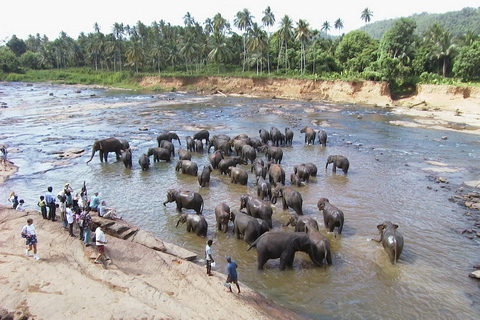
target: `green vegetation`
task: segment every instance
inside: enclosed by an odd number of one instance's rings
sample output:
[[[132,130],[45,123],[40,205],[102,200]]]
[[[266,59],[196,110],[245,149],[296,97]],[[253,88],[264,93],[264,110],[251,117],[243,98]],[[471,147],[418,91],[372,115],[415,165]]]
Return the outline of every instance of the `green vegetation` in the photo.
[[[413,89],[417,83],[436,83],[457,84],[463,82],[480,80],[480,10],[469,8],[441,15],[424,13],[407,18],[371,23],[375,12],[366,7],[358,16],[366,24],[361,29],[340,35],[344,26],[341,17],[323,22],[321,30],[313,30],[306,20],[293,21],[288,15],[281,17],[278,30],[270,32],[269,28],[274,25],[276,18],[271,8],[267,7],[263,12],[264,16],[256,22],[248,9],[240,10],[233,19],[233,25],[237,27],[241,34],[232,31],[230,22],[219,13],[200,24],[188,13],[183,17],[185,26],[173,26],[161,20],[148,26],[139,21],[133,26],[116,23],[112,26],[110,33],[102,33],[97,23],[92,33],[81,33],[76,40],[61,32],[58,38],[53,41],[44,36],[31,35],[25,40],[13,36],[4,46],[0,46],[0,80],[15,81],[60,81],[64,83],[96,84],[129,88],[138,88],[138,82],[143,75],[185,76],[283,77],[322,80],[371,80],[388,82],[393,92],[403,92]],[[340,36],[329,35],[333,26]],[[152,88],[156,90],[175,90],[175,88]]]

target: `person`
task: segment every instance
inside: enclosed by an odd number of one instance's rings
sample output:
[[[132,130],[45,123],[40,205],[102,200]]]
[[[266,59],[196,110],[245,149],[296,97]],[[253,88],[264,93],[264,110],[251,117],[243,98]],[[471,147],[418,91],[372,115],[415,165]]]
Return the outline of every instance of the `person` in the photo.
[[[22,237],[26,238],[26,245],[28,246],[25,252],[26,256],[28,257],[30,256],[30,252],[33,248],[34,255],[33,256],[35,260],[40,260],[40,259],[37,254],[37,243],[38,243],[35,231],[35,227],[33,224],[33,219],[28,217],[27,221],[27,225],[24,226],[21,233]]]
[[[12,203],[12,208],[15,209],[18,204],[18,198],[14,191],[11,191],[8,198],[8,201]],[[17,202],[16,204],[14,203]]]
[[[52,192],[53,189],[50,185],[47,189],[47,193],[45,195],[45,200],[47,205],[49,209],[48,216],[48,220],[56,221],[55,217],[56,209],[55,198]]]
[[[5,165],[7,160],[7,150],[5,146],[3,144],[0,149],[0,154],[1,152],[0,159],[1,159],[3,164]]]
[[[66,216],[65,216],[67,204],[66,203],[66,197],[64,189],[57,194],[57,199],[59,200],[60,204],[59,203],[60,214],[61,220],[64,228],[66,228],[68,227],[68,223],[66,221]]]
[[[95,231],[96,245],[99,254],[95,260],[94,263],[101,263],[100,259],[103,257],[107,260],[109,260],[110,259],[106,257],[105,252],[105,244],[107,244],[107,242],[104,231],[104,227],[102,226],[98,226]]]
[[[213,243],[213,240],[209,239],[205,248],[205,256],[207,273],[209,276],[213,276],[213,274],[211,272],[212,262],[213,264],[214,260],[212,254],[212,249],[211,247]]]
[[[47,219],[47,206],[45,201],[45,197],[42,195],[40,196],[40,200],[37,204],[40,208],[40,209],[43,219]]]
[[[92,210],[98,212],[98,207],[100,203],[100,200],[98,196],[98,192],[95,192],[93,196],[91,197],[90,201],[90,205],[89,205]]]
[[[68,223],[69,233],[71,237],[75,237],[75,235],[73,233],[74,214],[73,210],[69,207],[67,207],[66,210],[65,214],[67,223]]]
[[[79,237],[82,242],[84,239],[84,221],[81,217],[83,213],[82,209],[80,207],[76,207],[74,210],[75,212],[75,220],[79,228]]]
[[[92,219],[90,213],[90,208],[86,208],[82,213],[80,216],[80,222],[83,226],[84,233],[83,237],[83,241],[84,241],[86,247],[90,246],[91,232],[91,225]]]
[[[22,198],[19,202],[19,203],[16,208],[16,210],[21,211],[25,211],[24,204],[25,203],[23,199]]]
[[[66,205],[72,207],[73,207],[73,189],[70,184],[71,183],[66,183],[63,190],[65,195],[66,201]]]
[[[227,274],[228,274],[226,282],[231,284],[234,283],[236,284],[238,291],[239,294],[240,292],[240,288],[238,283],[238,279],[237,272],[236,270],[238,266],[230,257],[226,257],[227,263],[228,261],[227,268]],[[231,286],[232,285],[229,286],[230,292],[233,292]]]
[[[101,217],[113,220],[118,219],[122,219],[122,218],[117,216],[115,212],[115,209],[111,208],[108,208],[106,205],[106,201],[103,200],[98,208],[98,215]]]

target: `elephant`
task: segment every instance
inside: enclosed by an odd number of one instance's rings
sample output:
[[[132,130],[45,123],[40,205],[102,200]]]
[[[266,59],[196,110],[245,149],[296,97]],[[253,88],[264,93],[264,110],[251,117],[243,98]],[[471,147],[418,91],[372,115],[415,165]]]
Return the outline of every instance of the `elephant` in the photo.
[[[252,248],[257,248],[257,266],[259,270],[263,269],[266,262],[270,259],[275,259],[280,258],[280,270],[285,270],[286,267],[292,267],[296,251],[301,251],[309,254],[311,260],[318,265],[323,265],[319,262],[324,259],[324,255],[320,256],[314,247],[314,245],[306,233],[297,232],[269,231],[260,236],[257,240],[251,244],[247,251],[248,251]]]
[[[295,174],[299,177],[301,182],[309,182],[310,176],[310,170],[303,164],[299,164],[301,165],[295,165],[294,168],[294,174]]]
[[[209,160],[213,169],[217,169],[219,164],[222,159],[224,159],[224,155],[223,151],[219,150],[217,150],[209,156]]]
[[[199,193],[190,191],[180,191],[173,189],[169,189],[167,193],[167,200],[163,204],[165,207],[167,203],[176,202],[178,212],[181,212],[182,208],[191,209],[195,210],[197,214],[202,214],[204,202],[202,197]]]
[[[305,163],[307,164],[303,164],[301,165],[305,165],[309,171],[310,175],[311,176],[316,177],[317,175],[318,169],[316,165],[312,163]]]
[[[179,148],[178,153],[179,160],[191,160],[192,156],[190,152],[190,151],[184,149],[180,149]]]
[[[293,131],[289,128],[285,128],[285,144],[288,145],[292,145],[293,143],[293,139],[294,135]]]
[[[316,134],[315,130],[313,128],[305,126],[304,128],[300,130],[300,133],[305,133],[305,144],[310,144],[310,142],[313,146],[315,140]]]
[[[263,145],[262,141],[261,141],[257,138],[249,138],[249,140],[248,144],[257,150]]]
[[[390,261],[394,264],[397,262],[403,250],[404,242],[403,237],[401,233],[397,231],[398,225],[394,224],[389,221],[385,221],[381,224],[376,226],[381,236],[379,240],[373,239],[372,240],[377,242],[381,242],[385,251],[386,251],[389,257]]]
[[[284,226],[285,227],[289,225],[291,225],[295,227],[295,232],[305,232],[305,227],[308,223],[309,224],[317,230],[319,230],[318,223],[315,219],[310,216],[306,216],[304,215],[300,216],[296,214],[293,214],[290,219]]]
[[[267,164],[267,171],[269,176],[269,180],[272,185],[276,185],[278,183],[282,183],[280,184],[285,185],[285,173],[283,168],[279,164],[275,164],[270,162],[268,163]]]
[[[197,176],[198,172],[198,167],[196,163],[192,161],[188,160],[179,160],[176,165],[175,169],[177,172],[181,171],[181,173],[190,175],[195,176]]]
[[[208,225],[206,220],[203,216],[195,214],[188,214],[185,213],[181,214],[178,221],[177,222],[176,226],[177,228],[180,222],[185,223],[186,223],[186,226],[187,232],[194,232],[198,236],[205,237],[207,234],[208,229]]]
[[[341,234],[344,224],[344,213],[339,209],[331,204],[327,198],[320,198],[317,203],[317,206],[320,211],[323,211],[324,223],[325,227],[330,231],[328,232],[333,232],[336,226],[338,229],[338,234]]]
[[[322,147],[326,147],[327,138],[327,134],[324,130],[320,130],[318,133],[318,140]]]
[[[125,151],[130,148],[129,142],[127,140],[123,139],[119,139],[120,143],[121,141],[122,146],[122,150]]]
[[[272,142],[274,146],[279,147],[279,145],[284,139],[284,137],[282,141],[282,134],[279,129],[275,127],[271,127],[270,134],[270,139]]]
[[[246,141],[246,139],[235,139],[235,138],[229,141],[229,142],[231,146],[234,149],[237,156],[241,156],[243,146],[248,145]]]
[[[336,168],[341,168],[346,176],[347,173],[349,168],[349,160],[345,157],[341,155],[331,155],[327,157],[326,168],[327,170],[328,164],[333,163],[333,166],[332,171],[336,173]]]
[[[157,136],[157,140],[160,145],[160,141],[165,140],[172,142],[173,139],[178,141],[179,143],[179,145],[181,145],[181,141],[177,134],[173,132],[166,132],[166,131],[161,133]]]
[[[242,195],[240,201],[241,202],[240,207],[240,211],[245,207],[247,214],[253,217],[262,219],[266,221],[270,229],[272,228],[272,217],[273,211],[269,203],[257,198],[246,195]]]
[[[199,153],[203,153],[203,142],[200,140],[195,140],[195,151]]]
[[[245,164],[246,166],[247,162],[246,161],[239,157],[231,157],[233,158],[223,159],[221,160],[218,165],[218,169],[219,169],[221,174],[227,174],[227,171],[229,167],[234,166],[234,167],[238,164]]]
[[[258,176],[257,179],[257,196],[262,200],[271,200],[272,198],[272,194],[271,183],[260,176]]]
[[[260,129],[259,131],[259,135],[261,140],[263,144],[267,144],[270,139],[270,134],[267,130],[263,129]]]
[[[173,158],[175,155],[175,148],[172,142],[171,142],[167,140],[162,140],[158,142],[158,147],[164,148],[168,150]]]
[[[277,198],[282,197],[283,210],[287,210],[289,206],[299,215],[303,215],[302,205],[303,203],[303,199],[300,193],[289,186],[278,185],[273,191],[271,200],[272,204],[276,204]]]
[[[304,225],[305,232],[309,238],[312,244],[310,258],[319,266],[323,265],[323,261],[325,260],[329,266],[332,264],[332,257],[329,240],[318,230],[318,223],[315,228],[315,224],[308,223]]]
[[[217,228],[218,231],[222,231],[222,229],[224,229],[224,233],[227,233],[228,229],[228,222],[233,219],[232,218],[230,208],[226,203],[222,202],[215,207],[215,213]]]
[[[273,158],[274,163],[280,164],[283,158],[283,151],[280,147],[270,146],[264,146],[259,149],[263,152],[265,152],[265,156],[267,157],[267,161],[271,161]]]
[[[193,139],[196,140],[201,140],[205,139],[205,143],[208,144],[209,138],[209,131],[207,130],[202,130],[194,134]]]
[[[150,164],[150,160],[148,156],[145,153],[141,155],[138,162],[139,162],[139,164],[142,169],[142,171],[145,171],[149,169]]]
[[[300,177],[297,174],[293,173],[292,173],[290,177],[291,184],[297,186],[297,187],[301,187],[302,185]]]
[[[248,174],[246,170],[242,168],[232,166],[228,168],[228,171],[231,179],[231,183],[243,185],[247,185],[248,179]]]
[[[161,160],[166,160],[164,161],[169,162],[171,161],[170,156],[171,158],[171,154],[169,150],[165,148],[160,148],[156,147],[158,148],[149,148],[148,151],[147,156],[149,156],[149,157],[153,155],[154,162],[158,162]]]
[[[249,245],[253,243],[256,239],[269,230],[268,224],[262,219],[255,218],[242,212],[232,212],[231,217],[234,223],[234,233],[238,240],[243,236],[244,241]]]
[[[91,158],[86,162],[88,163],[92,160],[96,152],[99,151],[100,161],[103,162],[103,161],[107,162],[108,153],[112,152],[116,153],[117,160],[119,160],[121,156],[121,150],[125,150],[123,145],[121,141],[113,137],[100,140],[95,140],[92,147],[92,151]]]
[[[198,176],[197,178],[200,186],[202,187],[206,187],[206,185],[208,185],[210,181],[210,175],[213,169],[212,166],[208,165],[209,166],[204,166],[202,171]]]
[[[229,140],[226,140],[218,138],[216,139],[210,140],[210,142],[208,148],[208,152],[210,152],[210,148],[213,146],[214,147],[214,151],[221,150],[219,151],[223,151],[224,155],[230,155],[232,150],[231,151],[231,146]]]
[[[195,151],[195,144],[193,138],[190,136],[186,136],[186,142],[187,150],[190,151]]]
[[[256,160],[252,165],[251,170],[251,172],[253,172],[257,178],[261,176],[264,180],[266,177],[267,171],[265,167],[262,163],[261,159]]]
[[[252,164],[253,164],[257,156],[255,148],[250,145],[243,145],[241,151],[241,156],[244,160],[248,162],[249,159]]]
[[[132,162],[132,156],[131,149],[129,148],[127,148],[122,154],[121,158],[126,168],[130,168],[131,169],[133,165]]]

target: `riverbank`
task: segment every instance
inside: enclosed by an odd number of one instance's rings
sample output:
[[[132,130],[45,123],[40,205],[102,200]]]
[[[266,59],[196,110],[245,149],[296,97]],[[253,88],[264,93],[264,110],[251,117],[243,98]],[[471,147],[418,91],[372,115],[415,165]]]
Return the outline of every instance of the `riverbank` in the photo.
[[[241,284],[241,294],[231,293],[223,286],[226,277],[220,269],[211,277],[206,276],[205,267],[164,252],[161,240],[156,239],[156,250],[135,242],[112,236],[116,228],[112,224],[107,231],[107,253],[111,259],[100,265],[92,263],[97,254],[94,247],[85,247],[80,240],[69,236],[60,223],[43,220],[38,211],[32,210],[21,212],[0,205],[0,288],[0,318],[4,309],[14,313],[16,319],[56,319],[60,318],[79,319],[239,319],[301,319],[292,312],[273,303]],[[34,221],[39,241],[38,248],[39,261],[25,255],[25,240],[20,237],[20,231],[30,216]],[[3,182],[18,169],[10,161],[0,173]],[[109,223],[114,221],[97,218],[103,220]]]

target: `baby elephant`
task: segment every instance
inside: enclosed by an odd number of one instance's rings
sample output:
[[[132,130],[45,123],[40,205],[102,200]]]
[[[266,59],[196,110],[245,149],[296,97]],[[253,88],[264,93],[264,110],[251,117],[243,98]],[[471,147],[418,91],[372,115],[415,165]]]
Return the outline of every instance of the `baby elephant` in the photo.
[[[341,155],[331,155],[327,158],[326,167],[327,170],[328,164],[333,163],[333,166],[332,171],[336,173],[336,168],[341,168],[345,174],[347,174],[349,167],[349,160],[345,157]]]
[[[320,198],[316,205],[321,212],[323,209],[324,224],[327,229],[331,232],[333,232],[335,227],[338,227],[338,234],[341,234],[343,228],[344,222],[344,215],[342,211],[335,206],[331,205],[327,198]]]
[[[398,225],[393,224],[389,221],[385,221],[377,227],[381,236],[379,240],[373,239],[372,240],[377,242],[381,242],[390,259],[391,262],[395,264],[402,252],[404,243],[403,236],[397,231]]]
[[[177,228],[180,222],[188,224],[187,225],[187,232],[195,232],[197,236],[205,237],[207,234],[208,225],[204,217],[196,214],[185,214],[185,213],[180,215],[178,222],[177,222],[176,226]]]

